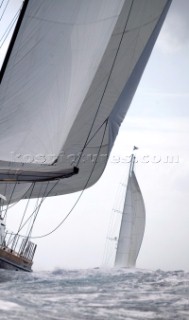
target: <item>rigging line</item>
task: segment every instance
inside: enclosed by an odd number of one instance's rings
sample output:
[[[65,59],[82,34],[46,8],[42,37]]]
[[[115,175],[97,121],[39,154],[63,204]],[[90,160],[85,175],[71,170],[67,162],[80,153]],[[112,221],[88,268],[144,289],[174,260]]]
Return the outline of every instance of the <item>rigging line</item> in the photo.
[[[31,226],[29,231],[27,239],[31,238],[32,231],[34,226],[34,224],[37,218],[39,211],[40,207],[39,206],[37,211],[36,209],[36,212]]]
[[[46,196],[46,192],[47,192],[50,181],[48,181],[45,188],[44,192],[43,193],[43,197],[42,195],[41,200],[43,200]],[[58,182],[59,182],[59,181],[58,180]]]
[[[19,234],[19,229],[18,229],[17,233],[13,233],[11,234],[15,236],[13,238],[9,238],[9,240],[7,244],[8,247],[12,242],[12,247],[18,242],[18,238],[16,241],[16,238]],[[20,228],[20,227],[22,223],[27,210],[25,207],[25,210],[22,218],[20,224],[19,228]],[[28,205],[27,203],[26,207],[27,205]],[[25,239],[25,236],[24,237]]]
[[[89,142],[87,142],[85,147],[87,147],[92,140],[100,130],[106,122],[107,121],[108,123],[109,118],[106,118],[102,124],[100,126],[95,132],[92,136],[88,141]],[[79,156],[75,164],[76,167],[78,167],[80,159],[80,155],[82,155],[82,151],[78,153]]]
[[[7,206],[5,210],[4,218],[6,218],[7,212],[12,199],[14,191],[15,191],[16,186],[18,182],[16,181],[12,190],[9,200],[7,204]]]
[[[28,221],[28,227],[26,233],[26,235],[29,235],[30,231],[33,221],[32,220],[32,216],[30,220],[32,221]],[[39,201],[40,203],[39,199],[40,200],[38,197],[35,203],[35,207],[34,211],[38,213],[40,211],[36,209],[39,207]]]
[[[23,221],[25,217],[29,204],[33,190],[35,186],[35,181],[33,184],[32,182],[30,194],[28,198],[27,203],[25,207],[25,208],[21,221],[17,232],[16,235],[18,235],[22,227]]]
[[[8,0],[3,11],[1,16],[0,17],[0,21],[1,21],[3,17],[8,5],[10,0]],[[2,3],[1,6],[3,3],[2,1]]]
[[[22,8],[15,27],[13,32],[12,37],[9,44],[8,49],[3,62],[0,72],[0,83],[2,82],[5,72],[8,63],[14,46],[18,33],[24,17],[25,15],[25,11],[26,11],[29,0],[25,0],[23,3]]]
[[[44,198],[48,196],[48,192],[46,196],[44,195],[43,198],[42,197],[41,201],[38,206],[36,206],[34,210],[27,219],[22,226],[19,231],[20,232],[32,217],[38,209],[38,213],[39,211],[39,210],[44,200]],[[50,189],[50,192],[53,190],[59,181],[60,180],[56,181],[55,185]],[[45,189],[44,194],[45,194],[45,193],[47,190],[49,184],[49,180],[48,182]]]
[[[16,243],[17,245],[18,239],[16,241],[16,236],[19,235],[20,237],[19,233],[21,229],[25,226],[29,219],[26,220],[22,226],[22,224],[28,208],[29,202],[31,200],[31,196],[34,188],[35,186],[35,182],[30,186],[31,190],[30,195],[27,202],[23,215],[21,220],[20,225],[18,229],[17,233],[13,233],[14,235],[15,236],[11,239],[10,237],[8,244],[10,245],[12,241],[12,248],[15,244]],[[28,234],[27,239],[28,241],[29,236]],[[25,238],[27,236],[21,236]]]
[[[89,142],[87,142],[85,147],[89,144],[96,135],[100,130],[106,122],[107,120],[108,122],[109,118],[106,118],[103,123],[99,126],[92,136],[88,141]],[[78,157],[78,159],[75,165],[77,167],[79,163],[79,158],[81,157]],[[82,152],[78,152],[78,155],[82,154],[80,153]]]
[[[6,35],[6,34],[10,32],[10,30],[15,22],[18,16],[21,9],[19,9],[15,14],[11,21],[10,22],[7,26],[5,30],[0,39],[0,43]]]
[[[34,211],[32,213],[24,223],[20,229],[17,233],[12,233],[10,234],[14,235],[14,237],[13,238],[9,238],[9,240],[7,244],[8,245],[10,245],[12,241],[12,247],[14,244],[14,242],[16,238],[15,237],[16,236],[18,235],[18,234],[23,228],[35,213],[37,211],[38,214],[41,204],[40,202],[40,205],[38,207],[36,206]],[[19,234],[19,237],[26,238],[28,239],[29,238],[28,236],[26,237],[25,235],[21,235]],[[46,192],[49,182],[47,184],[44,192]],[[32,192],[31,193],[32,195]]]
[[[106,84],[101,97],[99,104],[94,116],[90,129],[88,134],[84,145],[81,151],[80,157],[79,157],[77,165],[79,165],[80,162],[83,154],[84,150],[85,149],[89,139],[91,133],[93,128],[98,114],[101,107],[101,104],[103,99],[108,85],[112,74],[119,51],[123,40],[123,38],[125,34],[128,23],[131,13],[134,1],[135,0],[132,0],[131,6],[130,6],[128,14],[125,25],[119,44],[114,57],[113,61]]]
[[[42,205],[42,204],[46,198],[50,194],[60,181],[59,179],[58,181],[56,181],[55,185],[50,189],[46,195],[42,198],[40,204],[39,202],[38,208],[37,206],[27,219],[24,223],[21,229],[20,228],[20,232],[26,224],[31,218],[35,213],[38,209],[39,212],[39,210]],[[25,237],[26,236],[20,235],[21,237]],[[48,187],[48,184],[47,185]]]
[[[36,219],[40,209],[41,204],[40,206],[40,204],[43,199],[44,199],[46,191],[47,191],[49,183],[49,181],[48,181],[45,188],[43,195],[40,201],[39,202],[39,197],[36,202],[34,211],[32,213],[27,221],[30,220],[31,220],[31,219],[34,214],[33,223],[32,221],[31,226],[28,226],[28,230],[26,234],[28,234],[28,239],[30,236],[33,228],[34,222]],[[43,185],[42,187],[41,185],[40,191],[41,193],[42,189]]]
[[[20,200],[16,202],[15,202],[11,205],[9,205],[9,208],[7,209],[9,209],[16,205],[16,203],[17,205]],[[1,212],[2,212],[6,211],[6,207],[4,210],[2,207]],[[5,203],[2,205],[7,205]]]
[[[89,176],[83,189],[72,207],[68,213],[62,220],[54,229],[47,233],[39,236],[33,236],[29,238],[32,239],[40,239],[46,237],[50,235],[60,228],[61,226],[67,219],[73,211],[76,206],[81,198],[83,194],[86,189],[89,182],[94,171],[100,151],[102,146],[106,131],[107,127],[107,122],[109,121],[106,121],[104,130],[100,147],[99,148],[98,153],[91,171]],[[51,190],[50,191],[51,193]]]
[[[2,0],[0,6],[0,10],[4,2],[4,0]]]
[[[28,192],[31,187],[31,184],[30,186],[27,190],[23,195],[23,199],[16,200],[18,201],[16,202],[15,202],[10,205],[10,202],[8,205],[8,209],[2,209],[2,212],[7,210],[11,208],[17,204],[22,200],[23,200],[25,196]]]
[[[88,141],[86,144],[86,147],[88,145],[100,130],[106,122],[106,120],[107,122],[109,118],[106,118],[102,124],[100,126],[95,132],[92,136]]]
[[[10,33],[10,32],[12,29],[18,18],[20,10],[18,10],[18,11],[15,15],[13,19],[11,21],[7,27],[5,31],[1,37],[0,39],[0,43],[1,43],[0,47],[1,49],[4,44]]]
[[[31,235],[35,221],[39,212],[39,208],[38,210],[36,210],[32,223],[28,231],[27,235],[25,239],[26,239],[26,244],[27,242],[31,237]]]

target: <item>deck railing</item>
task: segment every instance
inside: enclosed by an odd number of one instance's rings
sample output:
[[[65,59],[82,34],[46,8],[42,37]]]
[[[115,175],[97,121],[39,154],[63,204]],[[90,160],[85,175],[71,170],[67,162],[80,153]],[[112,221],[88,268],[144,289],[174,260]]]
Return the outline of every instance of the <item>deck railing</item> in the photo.
[[[11,252],[16,255],[19,256],[20,256],[32,261],[36,250],[37,245],[30,241],[30,238],[21,236],[21,235],[6,231],[4,238],[0,245],[0,247],[7,251]]]

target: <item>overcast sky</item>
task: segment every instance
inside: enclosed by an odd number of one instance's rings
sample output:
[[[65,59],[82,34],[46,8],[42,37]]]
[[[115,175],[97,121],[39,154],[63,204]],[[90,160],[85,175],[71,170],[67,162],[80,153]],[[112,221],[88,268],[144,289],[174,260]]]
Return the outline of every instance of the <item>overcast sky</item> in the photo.
[[[189,240],[189,155],[188,148],[189,126],[189,94],[188,85],[189,63],[189,39],[188,35],[189,25],[189,0],[173,0],[173,2],[161,32],[128,113],[122,126],[113,150],[107,167],[103,175],[97,184],[85,191],[78,204],[66,222],[57,232],[46,238],[37,241],[38,247],[35,258],[34,270],[51,269],[56,267],[85,268],[101,266],[106,239],[108,224],[112,212],[112,208],[116,206],[116,195],[119,184],[128,171],[128,163],[124,162],[125,157],[130,155],[133,145],[140,147],[136,154],[138,161],[135,167],[136,174],[143,194],[146,208],[146,227],[144,239],[137,263],[137,268],[154,269],[180,269],[189,270],[188,244]],[[40,235],[49,231],[59,223],[72,207],[80,194],[56,197],[45,201],[36,224],[34,235]],[[173,157],[172,163],[167,163],[167,156]],[[16,208],[14,214],[16,218]]]

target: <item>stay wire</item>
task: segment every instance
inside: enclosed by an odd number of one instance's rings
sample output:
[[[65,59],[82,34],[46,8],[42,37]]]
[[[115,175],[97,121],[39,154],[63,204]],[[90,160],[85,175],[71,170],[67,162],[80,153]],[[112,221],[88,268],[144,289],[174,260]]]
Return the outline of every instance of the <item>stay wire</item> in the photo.
[[[2,13],[0,17],[0,21],[1,21],[4,15],[10,0],[8,0]],[[3,3],[2,1],[1,5],[1,7]]]
[[[22,200],[26,198],[24,198],[27,193],[28,193],[30,188],[32,187],[30,186],[23,195],[23,198],[17,199],[17,201],[11,204],[10,205],[10,200],[8,205],[5,205],[9,207],[8,208],[6,207],[6,208],[1,210],[2,212],[7,211],[16,205]],[[5,195],[6,197],[6,194]]]
[[[17,232],[16,235],[18,235],[22,227],[23,222],[28,208],[32,193],[35,186],[35,183],[32,183],[31,188],[30,194],[26,204],[25,208],[21,221]]]
[[[49,183],[49,180],[45,189],[44,196],[42,197],[40,202],[38,206],[36,206],[34,210],[27,219],[22,226],[19,231],[20,232],[32,217],[33,216],[34,216],[37,210],[39,213],[39,210],[42,204],[45,199],[49,194],[49,192],[51,192],[55,187],[59,181],[59,179],[55,184],[50,190],[47,194],[46,196],[45,193],[48,187]],[[22,237],[24,237],[23,235]]]
[[[31,236],[32,231],[34,226],[34,224],[38,215],[40,209],[39,202],[40,204],[39,199],[40,198],[38,198],[36,203],[34,212],[35,212],[33,220],[31,225],[29,229],[28,230],[28,237],[26,238],[30,238]],[[47,191],[49,183],[49,181],[48,181],[46,186],[44,192],[43,196],[41,200],[44,199],[46,191]]]
[[[12,29],[18,18],[20,11],[19,9],[18,11],[15,15],[13,19],[11,20],[10,24],[9,24],[4,32],[1,37],[0,40],[1,46],[0,44],[0,49],[2,48]]]
[[[94,133],[90,139],[88,141],[85,146],[85,149],[88,145],[100,130],[106,122],[107,120],[108,122],[108,118],[107,117],[104,121],[98,128]],[[75,165],[77,167],[81,159],[82,153],[84,151],[80,151],[82,152],[78,153],[78,158]]]
[[[32,216],[29,222],[28,220],[28,225],[26,233],[26,235],[29,235],[30,231],[33,221],[34,218],[32,218]],[[37,208],[39,204],[39,198],[37,198],[35,205],[35,209],[33,209],[37,212],[38,212]],[[36,212],[34,216],[35,218]]]
[[[4,0],[2,0],[0,6],[0,10],[4,2]]]
[[[9,209],[9,206],[11,202],[15,189],[18,182],[19,181],[16,181],[13,188],[8,202],[5,210],[4,218],[6,218],[8,209]]]
[[[7,245],[10,245],[12,243],[13,246],[14,242],[15,240],[16,242],[16,236],[18,236],[21,229],[22,229],[22,225],[24,218],[26,214],[29,203],[32,193],[33,189],[35,185],[35,183],[32,183],[31,187],[30,185],[31,190],[30,195],[29,197],[25,208],[24,211],[20,224],[20,225],[17,232],[15,233],[11,233],[15,235],[14,236],[12,239],[10,238]]]
[[[28,233],[28,238],[31,238],[32,231],[34,226],[34,224],[37,218],[39,211],[40,208],[38,206],[38,211],[37,209],[33,219],[31,226]]]

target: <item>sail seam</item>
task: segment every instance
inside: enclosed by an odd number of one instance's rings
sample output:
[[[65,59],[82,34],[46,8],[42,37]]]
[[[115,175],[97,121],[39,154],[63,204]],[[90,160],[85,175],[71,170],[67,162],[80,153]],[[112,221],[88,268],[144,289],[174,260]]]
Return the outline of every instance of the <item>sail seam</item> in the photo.
[[[158,17],[155,17],[155,18],[145,23],[130,29],[125,30],[124,33],[125,34],[130,32],[135,31],[139,29],[149,25],[158,21]],[[116,32],[118,33],[114,33],[114,35],[120,35],[123,33],[121,32]]]
[[[34,20],[42,21],[53,24],[60,25],[78,26],[94,25],[105,21],[109,21],[110,20],[118,17],[118,15],[113,15],[113,16],[102,19],[100,19],[96,21],[92,22],[80,23],[76,23],[62,22],[51,20],[50,20],[43,18],[39,18],[31,15],[27,15],[28,17],[33,19]]]

